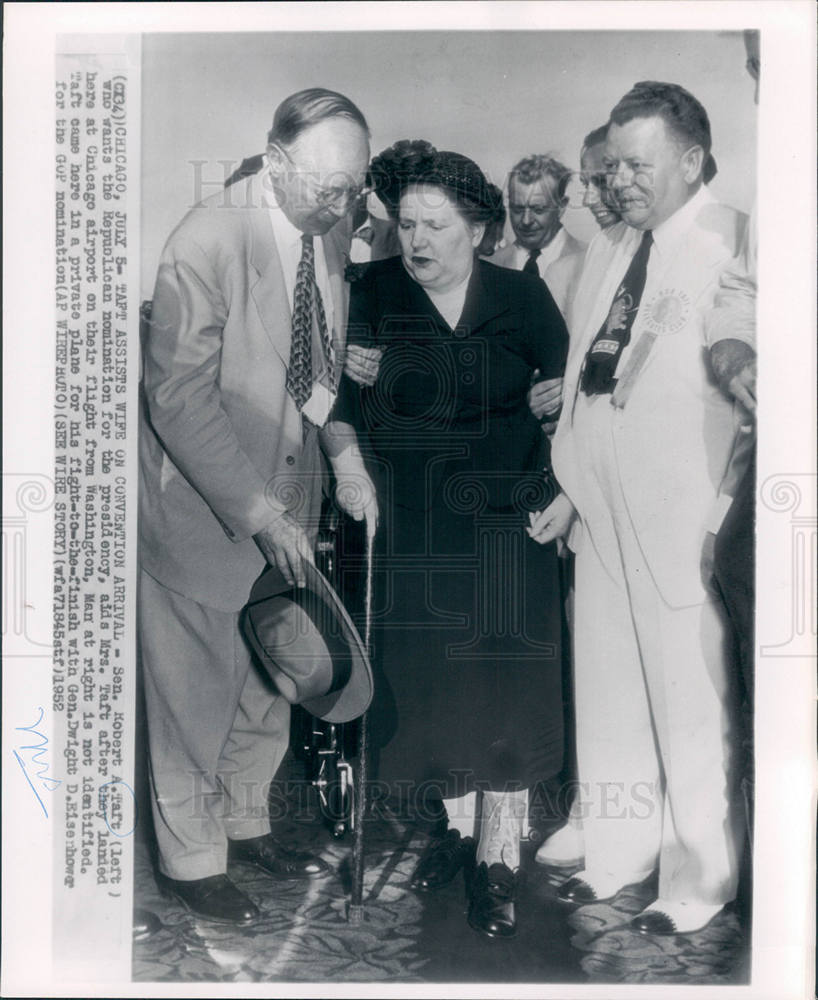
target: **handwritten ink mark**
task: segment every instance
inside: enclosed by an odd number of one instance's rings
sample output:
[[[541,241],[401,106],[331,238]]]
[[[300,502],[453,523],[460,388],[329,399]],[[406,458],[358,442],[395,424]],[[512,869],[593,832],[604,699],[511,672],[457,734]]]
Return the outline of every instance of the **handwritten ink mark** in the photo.
[[[138,810],[135,793],[128,783],[120,779],[115,779],[105,783],[99,787],[99,800],[105,823],[111,834],[119,838],[124,838],[132,835],[136,827]],[[130,794],[133,801],[133,826],[124,833],[120,833],[113,827],[108,815],[109,805],[109,794],[107,790],[110,789],[110,798],[113,815],[112,819],[115,825],[122,820],[123,806],[121,798],[122,792],[114,789],[121,784]]]
[[[32,751],[30,762],[32,766],[36,766],[34,777],[46,791],[52,792],[63,782],[48,775],[48,764],[44,757],[45,752],[50,740],[36,728],[40,725],[44,714],[43,708],[38,706],[39,718],[32,725],[15,727],[16,731],[31,733],[34,736],[39,738],[40,742],[18,747],[20,751]],[[49,814],[45,804],[29,772],[29,767],[16,748],[13,753],[46,818]]]

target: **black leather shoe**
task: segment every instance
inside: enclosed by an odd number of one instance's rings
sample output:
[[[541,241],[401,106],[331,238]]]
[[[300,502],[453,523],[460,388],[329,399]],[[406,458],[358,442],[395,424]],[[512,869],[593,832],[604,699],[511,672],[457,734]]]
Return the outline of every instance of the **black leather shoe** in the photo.
[[[240,891],[226,875],[222,874],[194,880],[176,880],[165,877],[160,880],[160,887],[163,893],[177,899],[192,913],[211,922],[244,926],[253,923],[260,915],[259,909],[245,894]]]
[[[599,897],[590,884],[578,877],[569,878],[556,892],[556,897],[563,902],[582,905],[606,901],[614,897]]]
[[[630,927],[642,934],[670,935],[678,933],[675,922],[669,915],[659,910],[646,910],[630,921]]]
[[[320,877],[329,871],[329,866],[320,858],[313,854],[288,848],[278,842],[271,834],[247,839],[229,841],[228,852],[228,862],[239,862],[250,864],[279,879],[295,879]]]
[[[462,867],[467,869],[473,866],[476,847],[475,839],[468,837],[461,837],[457,830],[449,830],[445,835],[433,842],[418,864],[411,878],[410,885],[413,890],[421,892],[433,891],[450,883]]]
[[[162,926],[161,922],[155,913],[141,908],[135,908],[132,917],[132,940],[135,942],[146,940],[154,935]]]
[[[514,900],[519,876],[502,863],[495,863],[488,867],[483,861],[477,867],[473,881],[468,913],[468,923],[474,929],[490,937],[512,937],[516,932],[516,917]]]

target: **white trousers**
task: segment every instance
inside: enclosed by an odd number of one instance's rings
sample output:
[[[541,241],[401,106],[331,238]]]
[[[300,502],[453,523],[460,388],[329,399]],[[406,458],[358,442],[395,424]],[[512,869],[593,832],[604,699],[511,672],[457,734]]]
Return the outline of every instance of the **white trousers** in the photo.
[[[605,498],[619,545],[619,564],[613,576],[603,565],[587,533],[576,559],[575,634],[575,679],[577,752],[585,847],[585,870],[589,877],[624,885],[659,867],[659,897],[665,900],[722,904],[735,898],[738,840],[731,808],[730,752],[726,649],[721,608],[710,598],[700,605],[676,609],[668,606],[657,589],[643,556],[621,492],[611,431],[612,409],[604,396],[592,404],[579,400],[582,448]]]

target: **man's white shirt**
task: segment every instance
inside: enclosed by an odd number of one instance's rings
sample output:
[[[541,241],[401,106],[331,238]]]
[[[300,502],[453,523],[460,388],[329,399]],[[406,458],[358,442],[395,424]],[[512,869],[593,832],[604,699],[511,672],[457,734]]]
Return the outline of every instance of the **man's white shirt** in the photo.
[[[568,235],[565,229],[561,227],[550,243],[541,249],[536,261],[537,268],[540,276],[544,281],[546,272],[549,266],[564,255]],[[529,258],[531,251],[516,242],[513,246],[513,268],[521,271]]]
[[[292,224],[276,200],[271,180],[265,180],[265,207],[267,208],[280,261],[289,302],[292,310],[297,271],[303,250],[302,239],[303,233]],[[328,329],[333,330],[334,307],[325,255],[321,236],[314,238],[316,281],[323,303]]]

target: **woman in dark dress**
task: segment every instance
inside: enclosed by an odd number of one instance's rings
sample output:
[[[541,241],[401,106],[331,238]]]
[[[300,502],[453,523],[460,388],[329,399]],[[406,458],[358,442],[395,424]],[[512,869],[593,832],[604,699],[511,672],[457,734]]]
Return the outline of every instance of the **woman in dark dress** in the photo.
[[[487,227],[502,209],[498,194],[472,160],[422,144],[400,144],[376,158],[371,167],[381,195],[397,217],[401,256],[373,263],[352,286],[348,340],[382,350],[377,380],[367,389],[343,377],[330,431],[340,441],[358,441],[376,492],[380,519],[375,545],[374,657],[376,692],[370,715],[378,778],[419,805],[438,795],[447,809],[448,831],[423,858],[412,880],[416,890],[431,890],[449,882],[462,867],[477,863],[469,912],[471,926],[495,937],[515,933],[514,885],[529,788],[560,770],[562,746],[559,588],[555,545],[538,546],[526,533],[531,514],[550,502],[547,441],[526,400],[534,371],[546,379],[562,376],[568,335],[560,313],[542,281],[524,273],[499,268],[476,257]],[[355,487],[356,444],[346,447],[346,475],[339,478],[339,489]]]

